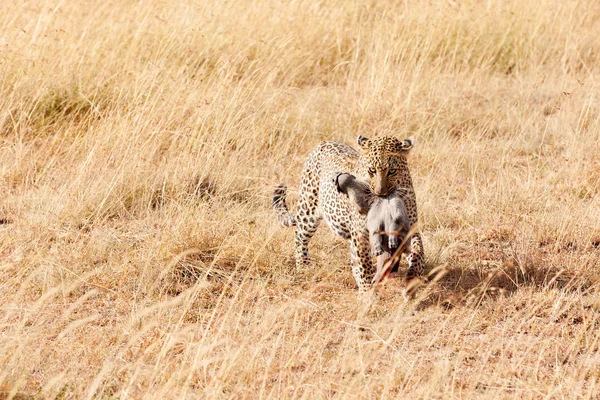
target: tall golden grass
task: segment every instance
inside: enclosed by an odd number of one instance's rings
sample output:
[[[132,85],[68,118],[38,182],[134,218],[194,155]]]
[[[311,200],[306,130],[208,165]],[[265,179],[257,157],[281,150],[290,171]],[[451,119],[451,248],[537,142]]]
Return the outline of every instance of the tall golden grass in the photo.
[[[600,3],[591,0],[421,1],[350,0],[316,1],[124,1],[29,0],[0,2],[0,327],[0,398],[20,398],[598,398],[600,374],[599,329],[600,205]],[[401,279],[390,280],[369,303],[359,297],[350,272],[348,246],[322,227],[311,245],[316,267],[297,271],[293,263],[292,232],[279,227],[269,205],[272,188],[281,181],[290,185],[292,205],[304,157],[321,140],[353,142],[358,134],[415,136],[418,142],[410,160],[419,205],[429,278],[412,299],[401,296],[407,284]]]

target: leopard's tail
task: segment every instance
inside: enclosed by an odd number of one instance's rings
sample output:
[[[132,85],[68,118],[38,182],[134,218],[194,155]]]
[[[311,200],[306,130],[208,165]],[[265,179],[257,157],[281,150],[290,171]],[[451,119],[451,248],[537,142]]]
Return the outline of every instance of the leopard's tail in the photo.
[[[289,213],[286,201],[287,187],[281,183],[274,191],[272,202],[272,207],[277,213],[277,217],[280,223],[285,227],[291,227],[296,225],[295,215]]]

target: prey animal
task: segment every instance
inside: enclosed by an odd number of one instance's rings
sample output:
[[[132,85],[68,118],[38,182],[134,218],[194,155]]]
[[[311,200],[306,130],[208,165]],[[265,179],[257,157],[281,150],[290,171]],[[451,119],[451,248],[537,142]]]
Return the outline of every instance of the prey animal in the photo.
[[[348,173],[337,173],[334,177],[335,185],[338,191],[348,196],[352,204],[356,206],[360,214],[367,216],[366,221],[373,253],[377,258],[377,271],[372,283],[378,283],[389,276],[392,265],[385,265],[391,256],[398,251],[409,253],[409,247],[406,243],[406,238],[410,230],[410,224],[405,204],[397,190],[394,190],[386,196],[378,196],[372,193],[369,184]]]

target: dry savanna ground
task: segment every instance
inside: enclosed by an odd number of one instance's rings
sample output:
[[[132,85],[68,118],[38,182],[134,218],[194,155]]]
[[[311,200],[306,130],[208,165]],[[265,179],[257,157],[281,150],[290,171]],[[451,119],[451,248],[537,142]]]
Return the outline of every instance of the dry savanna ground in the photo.
[[[0,398],[157,398],[597,398],[600,391],[600,97],[600,4],[592,0],[421,1],[353,0],[311,1],[227,1],[27,0],[0,3]],[[302,163],[309,150],[324,139],[354,143],[357,134],[414,136],[418,142],[410,157],[426,251],[428,275],[412,297],[402,296],[408,284],[401,278],[392,279],[372,297],[359,296],[349,268],[348,246],[322,226],[311,246],[316,266],[298,271],[293,262],[293,230],[280,228],[270,207],[270,191],[281,181],[290,187],[290,204],[295,202]]]

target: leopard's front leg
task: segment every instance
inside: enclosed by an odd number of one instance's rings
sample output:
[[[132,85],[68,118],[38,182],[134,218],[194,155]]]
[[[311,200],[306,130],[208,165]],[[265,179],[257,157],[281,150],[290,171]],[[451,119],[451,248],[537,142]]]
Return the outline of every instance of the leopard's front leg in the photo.
[[[350,243],[352,264],[352,272],[358,286],[359,291],[363,292],[367,290],[371,287],[375,273],[375,268],[372,261],[372,255],[368,231],[365,229],[359,230],[353,229],[351,233]]]
[[[410,278],[422,275],[424,270],[424,252],[422,240],[420,233],[417,232],[412,236],[411,241],[411,248],[410,252],[407,257],[408,265],[407,277]]]

